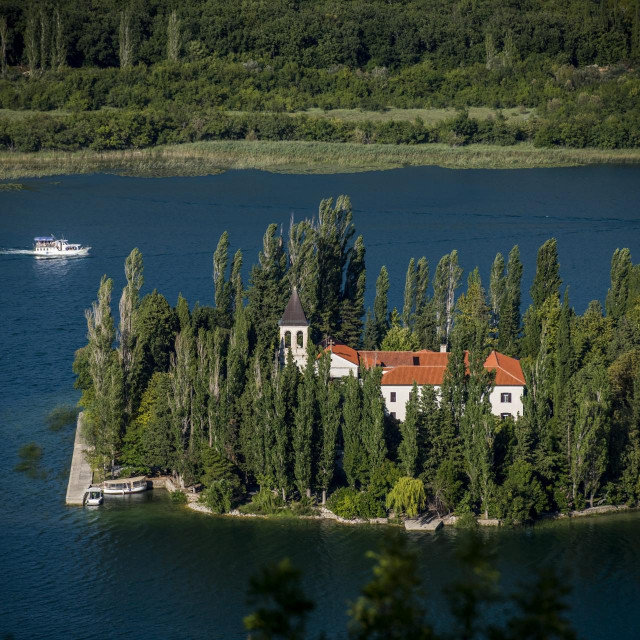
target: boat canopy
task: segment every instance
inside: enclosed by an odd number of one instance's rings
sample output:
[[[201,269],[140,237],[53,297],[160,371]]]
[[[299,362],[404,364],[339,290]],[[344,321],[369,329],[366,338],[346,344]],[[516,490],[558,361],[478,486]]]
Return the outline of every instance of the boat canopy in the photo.
[[[51,236],[47,237],[36,237],[34,238],[34,242],[51,242],[55,241],[55,238]]]
[[[120,478],[113,480],[105,480],[105,487],[123,488],[117,485],[127,485],[128,483],[145,482],[147,480],[146,476],[138,476],[140,477],[126,478]]]

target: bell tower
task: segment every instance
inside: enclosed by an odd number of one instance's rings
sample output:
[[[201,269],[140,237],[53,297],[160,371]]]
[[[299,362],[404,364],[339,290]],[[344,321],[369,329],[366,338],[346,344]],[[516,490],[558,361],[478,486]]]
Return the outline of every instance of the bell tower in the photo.
[[[293,358],[300,369],[303,369],[306,364],[309,325],[306,318],[296,287],[294,287],[289,301],[282,317],[279,322],[280,332],[279,360],[282,367],[286,363],[287,353],[291,350]]]

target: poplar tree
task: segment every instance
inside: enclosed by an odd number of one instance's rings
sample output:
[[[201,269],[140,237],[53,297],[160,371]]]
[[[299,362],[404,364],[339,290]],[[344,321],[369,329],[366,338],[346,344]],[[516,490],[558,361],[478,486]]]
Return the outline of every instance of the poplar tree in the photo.
[[[469,348],[473,342],[482,336],[482,348],[488,345],[490,329],[490,309],[486,302],[485,293],[477,267],[468,276],[468,281],[467,291],[460,296],[456,305],[457,314],[455,326],[453,330],[462,346]]]
[[[318,272],[318,257],[316,251],[316,231],[312,221],[304,220],[295,224],[292,217],[289,231],[288,248],[289,268],[287,274],[291,290],[297,287],[305,314],[313,332],[317,331],[318,321],[318,297],[319,293]]]
[[[167,27],[167,59],[173,62],[177,62],[180,54],[180,21],[177,15],[177,11],[173,10],[169,16]]]
[[[569,381],[574,372],[574,357],[571,331],[572,315],[572,310],[569,306],[568,289],[565,290],[564,299],[558,328],[557,343],[555,351],[555,382],[553,399],[554,409],[554,414],[558,412],[563,404]]]
[[[230,282],[233,302],[233,308],[234,310],[244,305],[244,297],[245,293],[242,278],[242,274],[243,256],[242,252],[239,248],[234,255],[232,262]]]
[[[453,317],[455,297],[455,291],[459,285],[462,271],[458,264],[458,252],[454,250],[449,254],[443,256],[437,266],[433,282],[435,314],[437,325],[437,339],[440,344],[448,344],[453,323]]]
[[[385,458],[387,450],[384,434],[385,406],[380,387],[382,371],[378,366],[364,371],[363,379],[362,430],[362,439],[367,458],[367,467],[370,474],[381,468]]]
[[[2,77],[6,77],[7,65],[7,55],[8,25],[7,20],[5,16],[0,16],[0,68]]]
[[[496,332],[499,322],[500,312],[503,306],[506,290],[505,263],[502,254],[498,252],[492,265],[490,278],[489,295],[491,314],[491,327],[492,331]]]
[[[142,253],[135,247],[125,261],[125,268],[126,284],[123,290],[119,305],[120,322],[118,336],[118,353],[122,370],[124,400],[126,416],[130,419],[143,389],[136,389],[134,374],[137,364],[134,360],[139,353],[136,348],[137,344],[136,317],[140,304],[140,291],[144,282]]]
[[[343,436],[343,466],[349,485],[354,488],[365,481],[363,474],[366,468],[366,458],[362,436],[362,427],[363,423],[362,414],[362,388],[358,379],[350,372],[345,383],[342,430]]]
[[[226,281],[225,276],[228,264],[228,259],[229,237],[226,230],[221,236],[213,256],[213,277],[215,292],[214,298],[216,307],[220,313],[222,326],[229,326],[231,321],[232,305],[233,287],[231,282]]]
[[[31,80],[36,76],[38,71],[39,49],[39,33],[38,29],[39,25],[38,18],[33,8],[31,8],[27,15],[24,37],[24,50],[27,60],[29,68],[29,76]]]
[[[499,351],[513,357],[518,355],[519,351],[518,344],[521,328],[520,306],[521,302],[521,283],[523,267],[520,257],[518,245],[515,245],[509,253],[504,293],[499,311],[498,330],[498,343],[497,347]]]
[[[339,329],[336,334],[337,338],[352,348],[359,348],[362,340],[365,289],[366,283],[365,256],[365,247],[362,235],[358,236],[350,253],[346,272],[341,304],[341,320]]]
[[[311,484],[313,476],[313,452],[314,430],[318,420],[318,409],[316,401],[315,353],[310,343],[307,355],[307,360],[302,381],[298,389],[298,405],[295,412],[295,429],[293,437],[294,471],[296,485],[301,496],[311,497]]]
[[[249,352],[249,326],[246,309],[242,305],[235,310],[233,327],[231,333],[227,358],[226,383],[225,387],[228,418],[226,441],[227,450],[233,462],[237,464],[236,453],[237,436],[241,415],[240,401],[247,379],[247,375]]]
[[[553,238],[546,241],[538,250],[536,272],[530,292],[534,309],[539,310],[543,304],[550,296],[555,295],[559,296],[559,291],[561,284],[561,280],[559,274],[559,267],[556,238]]]
[[[606,297],[605,307],[607,316],[612,318],[616,324],[628,309],[630,279],[633,267],[631,260],[631,255],[629,249],[615,249],[611,263],[611,284]]]
[[[127,69],[131,67],[133,63],[133,47],[131,31],[131,12],[130,8],[127,8],[120,12],[119,37],[119,57],[121,69]]]
[[[379,347],[389,327],[388,316],[388,300],[389,280],[388,271],[383,264],[376,282],[376,292],[374,302],[373,315],[375,342],[375,346]]]
[[[282,236],[277,233],[278,225],[270,224],[263,238],[263,247],[259,255],[259,264],[252,267],[248,295],[249,301],[248,310],[258,343],[264,350],[273,350],[277,344],[278,328],[277,324],[285,308],[289,289],[286,277],[286,270],[287,258],[283,248]]]
[[[87,347],[91,385],[90,393],[83,396],[88,415],[84,423],[84,434],[89,445],[93,447],[92,457],[95,465],[101,465],[105,471],[110,467],[112,472],[115,464],[115,459],[121,440],[123,407],[121,371],[113,345],[115,338],[115,329],[110,307],[113,284],[112,280],[103,275],[99,288],[97,301],[93,303],[92,308],[85,312],[88,330],[88,343]]]
[[[330,381],[330,373],[331,359],[330,354],[324,354],[318,361],[317,400],[321,432],[319,439],[319,450],[317,476],[317,484],[322,490],[322,504],[326,504],[326,496],[334,475],[336,460],[336,441],[341,419],[340,394],[337,384]]]
[[[416,383],[414,382],[406,407],[406,416],[404,421],[400,425],[400,430],[402,439],[398,449],[398,455],[403,473],[406,476],[415,477],[417,466],[418,452],[420,409],[419,391]]]
[[[483,348],[483,335],[478,331],[475,344],[469,355],[470,373],[468,383],[468,391],[463,413],[460,423],[460,430],[465,470],[470,482],[471,498],[478,501],[487,519],[495,483],[494,476],[494,446],[496,434],[495,418],[492,414],[489,395],[493,387],[493,374],[484,368],[486,353]]]
[[[404,300],[402,316],[402,323],[405,328],[413,328],[413,317],[416,304],[417,282],[417,272],[414,258],[412,257],[409,263],[405,279]]]
[[[41,7],[39,15],[40,31],[40,67],[42,71],[46,70],[48,61],[49,45],[49,23],[44,8]]]
[[[67,51],[67,47],[61,15],[59,7],[57,5],[54,12],[54,34],[52,38],[52,45],[51,66],[53,70],[61,70],[66,65]]]

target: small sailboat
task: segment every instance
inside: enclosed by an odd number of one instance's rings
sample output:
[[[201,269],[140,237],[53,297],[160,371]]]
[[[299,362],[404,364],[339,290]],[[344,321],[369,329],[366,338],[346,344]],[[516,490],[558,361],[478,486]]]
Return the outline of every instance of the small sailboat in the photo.
[[[91,247],[86,247],[76,243],[69,243],[65,238],[56,238],[52,234],[51,236],[34,237],[34,252],[37,258],[68,257],[89,255],[88,254]]]

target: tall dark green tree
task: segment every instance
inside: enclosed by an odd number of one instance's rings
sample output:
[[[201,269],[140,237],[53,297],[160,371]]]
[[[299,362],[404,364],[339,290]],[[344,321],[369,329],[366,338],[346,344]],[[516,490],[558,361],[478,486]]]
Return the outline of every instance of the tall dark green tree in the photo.
[[[295,414],[295,428],[293,436],[293,450],[295,483],[301,496],[311,497],[312,482],[314,475],[314,441],[318,424],[317,387],[317,380],[315,370],[315,351],[310,344],[307,356],[307,360],[302,381],[298,390],[298,404]]]
[[[520,313],[521,295],[521,283],[523,267],[520,257],[518,245],[514,245],[509,254],[504,292],[499,312],[498,329],[498,340],[497,347],[500,352],[510,356],[519,356],[519,340],[521,329],[521,317]]]
[[[611,284],[607,293],[605,307],[607,315],[612,318],[614,322],[618,322],[628,309],[630,280],[633,268],[629,249],[615,249],[611,263]]]
[[[357,377],[350,373],[346,380],[344,394],[342,430],[343,436],[343,466],[349,485],[354,487],[365,482],[364,474],[366,469],[366,455],[362,433],[363,425],[362,388]]]
[[[388,292],[390,287],[388,272],[383,264],[376,282],[376,293],[374,301],[373,315],[375,338],[375,346],[379,347],[389,328],[388,309]]]
[[[358,236],[353,247],[350,251],[349,260],[346,271],[345,280],[341,304],[341,320],[339,328],[336,334],[337,339],[354,348],[358,348],[362,340],[365,289],[366,283],[365,256],[365,248],[362,236]]]
[[[419,452],[419,446],[420,436],[419,432],[420,422],[420,401],[418,388],[415,382],[410,393],[409,399],[406,405],[406,413],[405,420],[400,424],[400,428],[402,439],[398,449],[398,455],[403,472],[405,476],[415,477]]]
[[[413,317],[416,305],[417,271],[414,258],[411,258],[408,267],[405,280],[404,301],[402,315],[402,323],[405,328],[412,328],[413,324]]]
[[[228,263],[229,236],[227,231],[224,231],[220,238],[216,249],[213,256],[213,277],[215,292],[215,305],[221,315],[221,321],[223,326],[230,326],[231,320],[233,296],[233,286],[232,282],[226,280],[226,274]]]
[[[433,281],[434,295],[433,299],[437,326],[437,339],[440,344],[448,344],[453,325],[455,302],[455,291],[459,286],[462,270],[458,264],[458,254],[456,249],[449,254],[443,256],[437,266]]]
[[[368,470],[372,474],[382,466],[387,453],[387,448],[385,440],[385,406],[380,387],[382,372],[378,366],[364,371],[363,380],[362,429],[362,439],[366,453]]]

